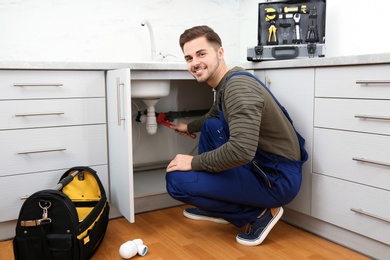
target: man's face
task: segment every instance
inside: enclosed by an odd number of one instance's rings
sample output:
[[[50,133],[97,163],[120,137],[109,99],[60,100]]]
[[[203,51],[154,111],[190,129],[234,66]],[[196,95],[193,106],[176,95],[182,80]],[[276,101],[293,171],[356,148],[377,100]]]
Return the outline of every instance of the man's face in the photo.
[[[220,59],[224,58],[223,57],[223,52],[221,47],[217,51],[214,46],[207,41],[205,37],[200,37],[195,39],[184,44],[183,49],[184,56],[187,63],[187,69],[194,77],[198,82],[205,82],[210,83],[213,79],[220,64]]]

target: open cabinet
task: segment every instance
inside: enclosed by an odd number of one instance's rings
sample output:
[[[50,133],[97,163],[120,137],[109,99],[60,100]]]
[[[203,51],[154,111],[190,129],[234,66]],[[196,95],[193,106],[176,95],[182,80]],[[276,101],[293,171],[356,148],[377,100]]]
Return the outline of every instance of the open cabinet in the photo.
[[[210,86],[196,82],[186,70],[139,70],[122,69],[108,71],[106,76],[107,100],[107,116],[110,186],[110,200],[113,210],[127,218],[129,222],[134,222],[134,214],[178,205],[182,203],[174,200],[167,194],[165,186],[165,168],[177,153],[192,154],[197,153],[198,137],[194,139],[175,134],[173,130],[163,125],[158,125],[156,133],[152,135],[147,133],[145,124],[135,121],[138,111],[144,111],[147,107],[140,98],[131,98],[132,84],[134,88],[134,80],[140,81],[144,80],[153,81],[170,81],[170,91],[168,96],[160,98],[155,107],[155,113],[174,111],[175,112],[207,110],[211,107],[213,100],[213,93]],[[194,117],[175,118],[175,124],[179,121],[189,123]]]
[[[107,116],[108,140],[110,183],[110,200],[112,205],[130,222],[134,222],[134,196],[132,150],[132,138],[131,101],[130,78],[130,69],[123,69],[119,70],[107,71],[106,83],[107,89],[106,97],[107,103]]]

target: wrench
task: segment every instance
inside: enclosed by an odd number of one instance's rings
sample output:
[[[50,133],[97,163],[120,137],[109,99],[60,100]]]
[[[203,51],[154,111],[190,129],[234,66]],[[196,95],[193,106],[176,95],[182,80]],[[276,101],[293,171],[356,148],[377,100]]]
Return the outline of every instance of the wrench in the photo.
[[[160,124],[164,125],[168,127],[174,126],[175,125],[165,119],[166,115],[165,113],[159,113],[157,117],[157,123]],[[196,138],[196,134],[187,133],[183,133],[177,130],[175,130],[175,132],[181,135],[190,137],[194,139]]]
[[[295,13],[297,14],[294,14],[293,19],[295,23],[295,34],[296,36],[294,40],[293,38],[293,43],[297,43],[297,44],[302,42],[302,40],[300,34],[300,21],[301,15],[299,13]]]

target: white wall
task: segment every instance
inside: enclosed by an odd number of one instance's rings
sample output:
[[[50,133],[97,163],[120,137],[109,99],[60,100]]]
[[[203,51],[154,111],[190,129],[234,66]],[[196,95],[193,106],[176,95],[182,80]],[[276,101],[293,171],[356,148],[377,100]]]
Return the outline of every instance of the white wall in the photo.
[[[178,58],[168,57],[167,60],[182,61],[182,54],[178,44],[178,37],[186,29],[195,25],[206,24],[215,29],[222,37],[227,63],[246,62],[246,48],[257,44],[257,17],[259,0],[141,0],[0,0],[0,60],[21,61],[61,61],[116,62],[143,61],[150,59],[150,40],[147,28],[140,25],[141,20],[148,19],[153,25],[158,50],[174,55]],[[356,1],[345,0],[327,0],[326,57],[389,52],[388,13],[390,2],[386,0]]]
[[[227,60],[239,60],[238,45],[235,40],[235,32],[239,32],[239,0],[199,0],[195,1],[181,0],[19,0],[0,0],[0,60],[31,61],[80,61],[117,62],[144,61],[150,59],[150,42],[148,28],[140,26],[141,20],[148,19],[153,27],[155,35],[157,48],[167,53],[177,56],[177,60],[183,61],[183,56],[178,43],[179,35],[186,29],[195,25],[206,24],[214,28],[220,35],[229,51],[227,55]],[[169,60],[176,60],[170,56]]]
[[[390,1],[386,0],[353,1],[349,0],[327,0],[327,19],[326,38],[327,56],[337,56],[352,55],[372,53],[390,53],[390,35],[389,31],[390,5]]]

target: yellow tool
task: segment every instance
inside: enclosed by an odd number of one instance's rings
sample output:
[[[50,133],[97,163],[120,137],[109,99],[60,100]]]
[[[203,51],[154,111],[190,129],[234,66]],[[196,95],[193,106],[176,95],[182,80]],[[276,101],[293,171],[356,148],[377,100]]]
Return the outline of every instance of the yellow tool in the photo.
[[[265,21],[269,22],[275,20],[277,16],[277,14],[276,9],[272,8],[265,8],[265,13],[266,11],[265,17]]]
[[[277,29],[275,25],[271,24],[268,30],[269,30],[269,35],[268,39],[267,44],[278,44],[276,30],[277,32]]]
[[[288,7],[284,7],[283,12],[286,13],[307,13],[308,10],[306,5],[300,5],[302,6]]]

